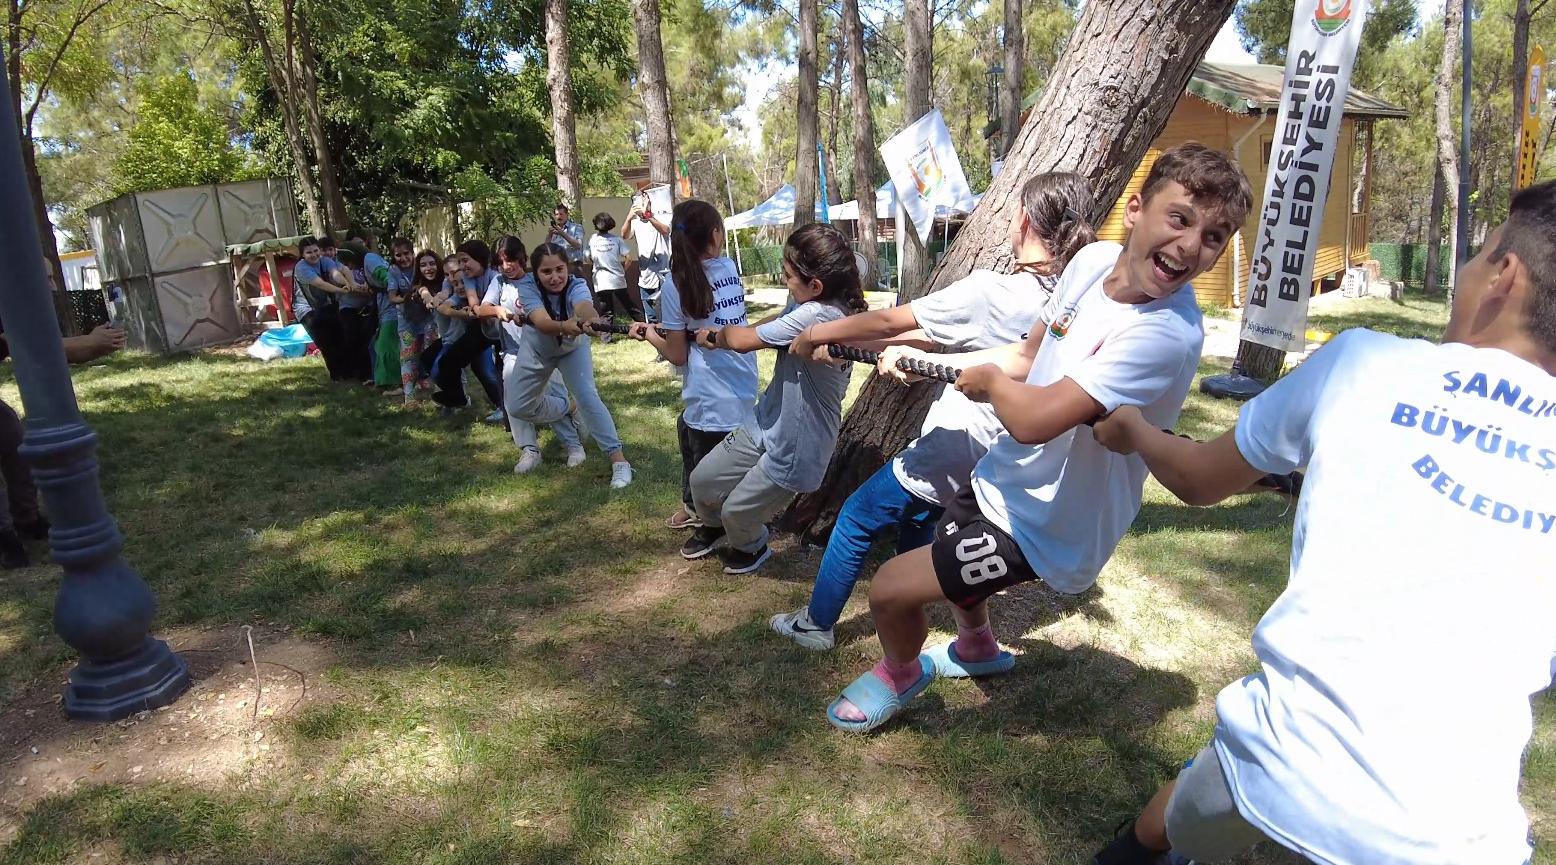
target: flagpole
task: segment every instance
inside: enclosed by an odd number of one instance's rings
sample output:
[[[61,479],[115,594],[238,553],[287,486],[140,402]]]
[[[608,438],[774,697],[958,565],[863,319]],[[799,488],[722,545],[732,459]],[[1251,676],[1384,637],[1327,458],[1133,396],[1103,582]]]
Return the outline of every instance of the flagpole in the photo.
[[[817,164],[818,168],[821,214],[820,222],[829,223],[829,203],[826,179],[826,158],[822,144],[818,142],[816,147],[818,159]]]

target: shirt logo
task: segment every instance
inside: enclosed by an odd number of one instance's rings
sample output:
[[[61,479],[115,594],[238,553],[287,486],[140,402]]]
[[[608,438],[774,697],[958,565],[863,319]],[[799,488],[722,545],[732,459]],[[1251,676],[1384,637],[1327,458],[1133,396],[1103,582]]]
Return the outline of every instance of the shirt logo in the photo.
[[[1053,338],[1062,340],[1067,334],[1073,323],[1075,318],[1075,314],[1072,307],[1056,317],[1049,327],[1049,333]]]

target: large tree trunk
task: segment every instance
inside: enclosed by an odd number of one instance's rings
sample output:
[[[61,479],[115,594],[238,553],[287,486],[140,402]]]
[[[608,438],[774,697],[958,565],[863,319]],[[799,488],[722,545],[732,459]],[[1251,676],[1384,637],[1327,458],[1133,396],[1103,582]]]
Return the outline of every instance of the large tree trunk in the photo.
[[[1003,62],[1004,66],[1003,99],[1001,123],[1002,135],[1001,157],[1008,152],[1019,130],[1020,122],[1021,104],[1024,98],[1024,38],[1021,0],[1004,0]]]
[[[1457,265],[1456,256],[1458,232],[1468,228],[1458,224],[1458,190],[1460,166],[1458,156],[1458,143],[1453,124],[1453,109],[1458,103],[1459,96],[1455,68],[1460,52],[1460,31],[1464,8],[1464,0],[1446,0],[1444,7],[1444,43],[1435,83],[1436,141],[1441,176],[1445,185],[1444,206],[1448,213],[1449,227],[1447,239],[1448,257],[1447,288],[1450,299],[1453,293]]]
[[[932,45],[930,0],[906,0],[904,15],[905,36],[904,45],[905,83],[904,124],[911,123],[930,111],[932,104],[931,79]],[[899,302],[921,296],[929,291],[928,278],[933,261],[904,210],[899,206],[896,215],[896,235],[899,240]]]
[[[977,267],[1009,272],[1013,255],[1005,236],[1012,218],[1020,207],[1020,187],[1034,174],[1056,170],[1075,171],[1088,178],[1094,190],[1098,208],[1088,216],[1098,225],[1122,190],[1151,142],[1160,132],[1215,34],[1229,17],[1237,0],[1089,0],[1050,82],[1007,154],[1006,164],[929,280],[929,290],[939,290]],[[801,498],[785,514],[784,526],[815,539],[828,533],[839,506],[861,481],[918,435],[923,416],[938,387],[923,383],[907,388],[876,378],[863,389],[846,418],[822,488]]]
[[[818,131],[818,81],[817,58],[818,0],[799,0],[799,27],[797,123],[795,173],[793,184],[796,191],[793,223],[796,227],[814,221],[818,181],[817,143]]]
[[[1446,184],[1444,174],[1438,161],[1434,159],[1434,179],[1429,208],[1426,218],[1427,222],[1424,241],[1426,246],[1424,268],[1423,291],[1436,292],[1441,287],[1441,270],[1442,258],[1441,253],[1443,214],[1446,192]]]
[[[675,150],[672,117],[660,28],[661,20],[659,0],[631,0],[637,34],[640,74],[648,143],[648,160],[650,177],[653,183],[675,185]]]
[[[547,79],[553,117],[552,122],[558,186],[562,198],[570,208],[581,208],[582,196],[573,102],[573,84],[567,26],[568,9],[566,0],[545,0],[545,21],[548,64]]]
[[[857,0],[843,0],[843,20],[851,78],[851,99],[853,111],[854,140],[853,181],[859,208],[858,228],[861,251],[869,264],[870,272],[866,277],[871,288],[878,279],[879,256],[877,245],[877,225],[874,200],[875,179],[873,170],[876,148],[869,90],[864,33]]]
[[[823,206],[829,205],[832,200],[842,201],[844,198],[837,168],[838,160],[838,139],[841,122],[840,117],[842,84],[846,36],[840,31],[833,47],[833,59],[832,74],[829,90],[830,100],[829,123],[825,153],[824,172],[826,179],[826,194]]]
[[[63,334],[76,335],[79,331],[68,297],[52,221],[48,213],[33,142],[35,114],[47,95],[47,82],[32,94],[32,104],[24,108],[22,52],[23,33],[27,28],[22,19],[25,9],[15,0],[10,0],[8,7],[6,41],[6,71],[13,103],[6,108],[14,113],[27,184],[47,272],[51,281],[50,292],[57,320]],[[72,38],[84,22],[103,7],[98,6],[78,13],[74,22],[62,22],[70,28],[64,42],[54,48],[56,59],[67,49]],[[61,22],[51,22],[51,26],[60,26]]]
[[[262,59],[270,85],[277,97],[277,103],[282,115],[284,129],[298,184],[297,189],[303,197],[311,233],[316,236],[326,233],[326,224],[314,186],[306,146],[297,119],[295,102],[287,95],[295,92],[287,70],[276,58],[269,32],[260,18],[252,0],[243,0],[242,16],[251,36],[259,45]]]
[[[345,231],[349,226],[349,219],[333,155],[328,144],[320,104],[316,73],[316,58],[307,26],[296,26],[298,82],[301,86],[309,136],[312,142],[322,195],[325,216],[330,231]]]

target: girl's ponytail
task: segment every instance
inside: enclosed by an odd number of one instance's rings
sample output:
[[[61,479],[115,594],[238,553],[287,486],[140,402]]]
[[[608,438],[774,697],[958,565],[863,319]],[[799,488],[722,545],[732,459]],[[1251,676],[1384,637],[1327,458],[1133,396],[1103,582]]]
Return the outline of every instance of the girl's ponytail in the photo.
[[[1087,181],[1080,175],[1068,172],[1053,172],[1038,175],[1027,181],[1021,192],[1021,202],[1032,232],[1040,239],[1051,256],[1046,264],[1033,266],[1032,270],[1048,276],[1055,276],[1062,272],[1072,258],[1085,246],[1096,241],[1096,232],[1090,221],[1090,215],[1095,209],[1094,197]]]
[[[712,244],[714,232],[722,226],[722,219],[715,207],[703,200],[689,199],[675,205],[672,216],[671,251],[671,276],[679,295],[683,312],[688,319],[706,319],[712,314],[714,302],[713,290],[702,264],[702,258]]]

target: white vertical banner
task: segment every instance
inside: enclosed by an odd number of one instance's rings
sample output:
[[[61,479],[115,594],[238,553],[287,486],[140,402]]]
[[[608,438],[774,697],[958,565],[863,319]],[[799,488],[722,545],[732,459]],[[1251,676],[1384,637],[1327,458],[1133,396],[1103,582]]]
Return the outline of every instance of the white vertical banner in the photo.
[[[1305,347],[1306,316],[1331,174],[1340,139],[1344,106],[1364,20],[1364,0],[1298,0],[1295,8],[1281,98],[1255,242],[1250,246],[1251,272],[1241,338],[1280,350],[1299,351]],[[1349,187],[1349,177],[1340,182],[1341,192]]]
[[[937,108],[924,115],[882,145],[880,151],[889,172],[900,206],[912,221],[922,245],[927,242],[932,229],[937,204],[953,209],[971,200],[971,193],[942,114]]]

